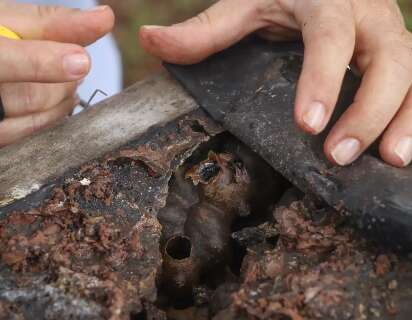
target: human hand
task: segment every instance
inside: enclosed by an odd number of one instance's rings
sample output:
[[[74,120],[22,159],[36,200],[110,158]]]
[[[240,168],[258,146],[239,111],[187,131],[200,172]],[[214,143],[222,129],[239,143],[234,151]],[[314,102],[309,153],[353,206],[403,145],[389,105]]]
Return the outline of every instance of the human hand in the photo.
[[[275,41],[295,40],[302,37],[305,45],[304,62],[297,89],[295,107],[295,120],[300,128],[311,134],[317,134],[324,130],[335,108],[347,66],[352,62],[363,76],[362,83],[353,103],[333,127],[324,144],[325,153],[329,160],[338,165],[348,165],[355,160],[383,133],[380,145],[380,154],[387,163],[400,167],[407,166],[412,160],[412,35],[407,31],[399,8],[395,0],[308,0],[304,1],[290,0],[221,0],[203,13],[185,22],[168,27],[145,26],[140,29],[141,44],[146,51],[168,62],[182,64],[192,64],[230,46],[256,30],[264,38]]]
[[[0,124],[0,147],[10,144],[39,130],[52,125],[69,115],[78,102],[76,91],[78,82],[86,76],[90,69],[91,61],[83,46],[92,43],[112,29],[114,22],[113,13],[109,7],[105,6],[98,7],[91,11],[83,11],[59,7],[53,7],[19,4],[6,1],[0,1],[0,25],[4,25],[17,33],[24,40],[12,40],[0,37],[0,94],[4,106],[5,118]]]
[[[0,124],[0,147],[13,143],[36,132],[46,128],[52,126],[70,114],[73,110],[75,106],[79,104],[79,100],[76,94],[77,82],[59,83],[27,83],[8,83],[0,85],[0,93],[2,100],[6,117]]]

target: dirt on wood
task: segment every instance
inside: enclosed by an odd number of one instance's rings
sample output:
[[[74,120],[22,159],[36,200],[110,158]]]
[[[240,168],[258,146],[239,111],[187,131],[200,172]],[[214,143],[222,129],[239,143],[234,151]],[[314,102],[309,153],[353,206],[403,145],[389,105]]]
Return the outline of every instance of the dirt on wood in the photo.
[[[388,249],[381,248],[354,232],[346,222],[345,216],[295,189],[254,153],[215,124],[199,111],[163,127],[155,129],[142,138],[53,182],[52,192],[45,195],[41,205],[22,203],[20,209],[11,211],[0,219],[0,319],[186,319],[293,319],[410,319],[412,292],[412,266],[409,258]]]

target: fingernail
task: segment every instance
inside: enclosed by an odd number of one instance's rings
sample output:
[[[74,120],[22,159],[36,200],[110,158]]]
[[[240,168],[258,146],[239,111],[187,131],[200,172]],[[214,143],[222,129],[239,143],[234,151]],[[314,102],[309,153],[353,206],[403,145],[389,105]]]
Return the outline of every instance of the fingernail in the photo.
[[[307,112],[303,115],[303,120],[308,127],[313,130],[314,133],[318,133],[323,130],[326,113],[326,108],[324,104],[320,102],[312,102],[308,107],[308,108]]]
[[[106,10],[109,6],[105,5],[101,5],[101,6],[94,7],[86,9],[85,11],[95,12],[102,11]]]
[[[394,151],[395,151],[396,155],[400,158],[403,163],[404,166],[408,165],[412,160],[412,137],[405,137],[401,139],[400,140],[397,144]]]
[[[85,75],[88,72],[90,64],[89,57],[85,54],[79,53],[74,54],[66,55],[63,59],[63,67],[66,72],[70,75],[74,77],[77,77]]]
[[[356,160],[360,154],[361,150],[361,144],[359,140],[354,138],[346,138],[336,145],[334,149],[332,150],[331,154],[333,158],[338,165],[344,166],[349,164]]]

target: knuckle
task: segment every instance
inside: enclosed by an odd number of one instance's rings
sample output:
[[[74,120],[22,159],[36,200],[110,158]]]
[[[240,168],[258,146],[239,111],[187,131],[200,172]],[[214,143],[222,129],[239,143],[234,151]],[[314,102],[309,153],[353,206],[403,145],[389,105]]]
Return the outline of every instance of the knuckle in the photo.
[[[38,92],[34,86],[30,83],[26,83],[24,84],[23,85],[23,91],[22,96],[23,100],[22,102],[24,110],[26,110],[29,112],[34,112],[41,108],[41,105]]]
[[[332,44],[337,47],[347,50],[354,47],[356,34],[355,25],[351,20],[344,19],[341,17],[337,16],[335,12],[328,12],[331,10],[326,10],[326,12],[318,12],[311,16],[308,21],[304,22],[302,29],[303,37],[317,44]]]
[[[374,55],[378,61],[382,63],[386,63],[390,62],[396,64],[407,71],[411,73],[412,65],[412,34],[405,29],[386,33],[386,37],[383,37],[376,40],[377,44],[374,51]]]
[[[399,69],[401,73],[402,72],[408,76],[409,81],[412,81],[412,65],[410,61],[406,61],[402,59],[392,58],[392,63],[398,67],[394,70]]]
[[[110,15],[106,15],[106,18],[98,23],[90,23],[87,27],[90,31],[87,36],[88,41],[84,40],[84,38],[82,42],[82,37],[84,37],[85,36],[77,35],[79,39],[76,43],[80,43],[91,41],[93,42],[97,40],[97,38],[113,29],[115,22],[115,16],[112,10],[111,9],[106,11],[110,13]],[[70,15],[80,9],[69,9],[65,8],[65,13],[66,15]]]
[[[383,64],[385,63],[394,68],[394,71],[397,70],[400,72],[405,73],[412,79],[412,48],[408,48],[405,44],[393,44],[387,49],[383,50],[379,53],[377,55],[378,60]]]
[[[30,136],[39,130],[40,130],[39,124],[38,122],[37,115],[35,114],[31,114],[29,120],[30,118],[29,131]]]
[[[252,8],[253,13],[252,17],[253,16],[257,18],[263,17],[269,12],[267,11],[271,11],[274,9],[270,9],[274,6],[273,1],[262,0],[260,1],[253,1],[252,4],[254,4]]]
[[[6,116],[11,116],[14,114],[14,110],[19,109],[22,99],[23,101],[23,96],[20,91],[19,93],[18,87],[19,86],[13,83],[3,83],[0,88],[0,94]]]
[[[40,5],[36,5],[36,9],[37,15],[40,19],[46,19],[61,11],[62,9],[61,7],[57,6],[47,5],[49,6]]]
[[[324,29],[320,29],[318,34],[317,35],[320,42],[332,44],[337,47],[344,49],[348,49],[348,47],[352,47],[354,43],[354,35],[351,31],[353,30],[348,31],[350,32],[345,32],[344,28],[338,29],[340,28],[322,28]]]
[[[31,135],[39,131],[48,127],[50,120],[50,119],[45,118],[45,115],[40,113],[34,113],[30,115],[30,122],[29,129],[30,135]]]
[[[203,12],[202,12],[196,16],[196,18],[200,23],[204,25],[211,26],[212,24],[211,18],[210,15],[207,10]]]
[[[213,49],[211,50],[215,51],[219,51],[220,49],[216,38],[213,33],[214,33],[213,22],[212,17],[208,10],[205,11],[197,15],[195,18],[200,24],[206,26],[206,34],[209,40],[210,45]]]
[[[412,70],[412,50],[410,49],[403,48],[399,50],[396,50],[396,52],[394,52],[392,56],[392,60],[398,63],[402,68],[406,69],[406,71],[411,72]]]
[[[309,37],[304,37],[304,41],[305,45],[312,53],[312,55],[321,54],[325,55],[326,54],[335,56],[336,61],[340,62],[344,60],[347,65],[350,61],[354,54],[355,46],[355,38],[345,33],[338,30],[319,30],[314,34]],[[328,68],[332,70],[332,67]],[[319,58],[316,59],[319,61]]]
[[[36,56],[34,55],[32,56],[31,57],[29,63],[29,67],[31,70],[33,81],[39,81],[40,78],[41,80],[42,70],[42,63],[40,59]]]
[[[383,9],[378,11],[379,13],[379,21],[385,25],[393,25],[394,21],[399,22],[398,16],[393,14],[395,13],[391,10],[383,10]],[[399,23],[397,23],[395,24],[399,26]]]
[[[404,24],[404,20],[398,6],[395,1],[388,1],[390,2],[382,6],[381,4],[380,8],[376,11],[377,15],[373,18],[378,18],[380,22],[389,26],[396,27],[402,27]]]

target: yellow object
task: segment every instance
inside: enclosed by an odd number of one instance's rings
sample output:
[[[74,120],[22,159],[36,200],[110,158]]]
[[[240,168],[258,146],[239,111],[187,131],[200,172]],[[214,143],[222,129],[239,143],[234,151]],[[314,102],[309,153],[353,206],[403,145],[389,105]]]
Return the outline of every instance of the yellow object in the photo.
[[[19,40],[21,39],[16,33],[4,26],[1,26],[0,24],[0,36],[10,39]]]

